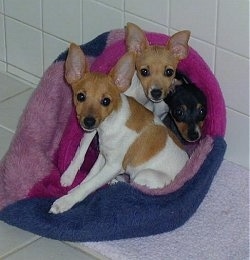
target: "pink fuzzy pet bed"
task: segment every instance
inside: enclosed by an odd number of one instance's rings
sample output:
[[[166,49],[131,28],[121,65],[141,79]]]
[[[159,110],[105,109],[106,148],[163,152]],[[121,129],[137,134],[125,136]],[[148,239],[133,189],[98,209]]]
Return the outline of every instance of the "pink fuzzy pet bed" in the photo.
[[[53,215],[48,213],[52,203],[58,197],[63,195],[70,189],[78,184],[85,178],[98,155],[98,147],[96,139],[92,142],[85,160],[72,186],[67,189],[60,186],[60,177],[73,158],[78,145],[84,134],[76,119],[75,112],[72,102],[71,90],[64,80],[64,63],[67,56],[67,51],[60,55],[44,74],[39,85],[30,99],[21,118],[15,135],[8,151],[0,163],[0,219],[10,224],[43,236],[60,240],[77,241],[97,241],[146,236],[170,231],[182,225],[193,215],[205,196],[222,161],[226,147],[224,139],[226,120],[224,99],[217,81],[207,65],[195,50],[190,49],[189,56],[179,63],[178,70],[185,75],[206,94],[208,106],[208,114],[205,121],[203,137],[199,143],[192,147],[192,154],[187,164],[172,183],[163,189],[155,190],[150,190],[143,187],[134,187],[127,183],[120,183],[99,189],[69,211],[58,215]],[[125,52],[124,35],[124,30],[114,30],[102,34],[90,42],[81,46],[86,54],[91,65],[91,70],[107,73]],[[164,45],[169,36],[157,33],[147,33],[148,43]]]

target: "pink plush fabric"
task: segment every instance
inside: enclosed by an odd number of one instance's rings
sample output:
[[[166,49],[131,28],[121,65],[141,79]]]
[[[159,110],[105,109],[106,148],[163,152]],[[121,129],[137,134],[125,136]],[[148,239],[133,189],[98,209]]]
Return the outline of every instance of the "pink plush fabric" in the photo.
[[[60,177],[62,173],[66,170],[72,159],[81,140],[84,135],[83,131],[80,127],[77,121],[75,112],[76,111],[72,110],[69,119],[68,123],[63,134],[63,138],[62,138],[57,151],[55,154],[54,163],[57,167],[52,170],[49,175],[45,176],[45,178],[38,182],[34,185],[29,193],[29,197],[57,197],[61,196],[65,194],[71,189],[82,182],[92,167],[94,162],[97,158],[98,153],[97,140],[93,140],[86,155],[86,159],[83,164],[76,177],[72,185],[68,187],[62,187],[60,183]]]
[[[63,131],[67,123],[72,106],[70,89],[66,85],[64,81],[63,70],[63,64],[53,64],[44,75],[39,85],[33,95],[30,99],[21,118],[9,149],[5,157],[1,162],[0,167],[1,176],[0,181],[0,206],[2,207],[14,201],[27,197],[30,190],[36,182],[40,180],[52,170],[56,170],[51,159],[55,152],[62,136]],[[59,113],[59,111],[65,111],[65,113]]]

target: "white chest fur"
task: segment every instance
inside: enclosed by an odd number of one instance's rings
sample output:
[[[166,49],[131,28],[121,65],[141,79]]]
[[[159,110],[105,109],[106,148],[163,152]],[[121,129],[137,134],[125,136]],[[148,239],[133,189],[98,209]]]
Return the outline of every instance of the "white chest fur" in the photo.
[[[98,129],[100,149],[100,151],[103,155],[107,161],[118,164],[122,164],[123,159],[131,143],[137,138],[138,134],[134,131],[126,127],[126,122],[130,116],[131,112],[130,111],[129,104],[125,95],[121,95],[122,99],[122,103],[121,108],[117,111],[112,112],[101,124]]]

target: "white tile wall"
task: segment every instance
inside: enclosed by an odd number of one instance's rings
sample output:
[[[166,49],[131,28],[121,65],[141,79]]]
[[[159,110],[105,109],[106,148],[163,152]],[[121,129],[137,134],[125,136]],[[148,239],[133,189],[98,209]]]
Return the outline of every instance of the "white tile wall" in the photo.
[[[33,89],[31,91],[31,89],[24,92],[16,97],[11,98],[13,99],[9,99],[4,102],[0,103],[0,113],[1,123],[9,130],[15,132],[17,125],[18,120],[17,120],[21,115],[32,93]],[[15,106],[12,105],[15,104]]]
[[[108,31],[112,28],[122,28],[124,24],[123,15],[123,11],[120,10],[104,4],[97,1],[89,0],[84,0],[83,3],[83,42],[87,42],[102,33]]]
[[[126,0],[99,0],[99,2],[103,3],[112,7],[122,10],[124,10],[124,1]]]
[[[0,60],[0,71],[6,71],[6,63]]]
[[[204,41],[211,43],[215,43],[216,39],[216,32],[217,10],[217,0],[180,0],[176,1],[171,1],[170,10],[171,23],[171,27],[178,30],[189,29],[192,31],[192,35]]]
[[[153,0],[74,0],[70,1],[64,0],[22,0],[0,0],[0,70],[6,71],[36,84],[44,71],[55,58],[67,47],[69,42],[85,43],[105,31],[123,27],[127,21],[134,22],[146,30],[171,34],[179,30],[188,29],[192,31],[192,37],[189,44],[198,51],[208,64],[219,80],[227,106],[228,116],[228,122],[226,140],[229,146],[225,157],[248,168],[248,153],[249,135],[247,125],[249,125],[249,0]],[[239,123],[241,127],[240,135],[243,141],[239,141]]]
[[[18,81],[15,79],[11,78],[5,74],[0,72],[0,76],[1,80],[0,85],[1,94],[0,99],[0,103],[9,99],[10,98],[27,90],[27,87],[24,87],[24,85],[22,82]],[[11,89],[10,87],[11,85]]]
[[[4,19],[4,15],[0,14],[0,38],[1,36],[2,40],[0,40],[0,60],[6,62],[6,58],[5,43],[5,34]]]
[[[248,116],[231,109],[227,109],[227,130],[225,138],[226,138],[228,147],[226,155],[227,159],[231,161],[236,162],[237,164],[245,166],[245,167],[249,167],[249,118]]]
[[[10,142],[13,136],[13,134],[9,131],[8,130],[3,128],[0,125],[0,139],[2,140],[6,140],[3,142],[1,142],[0,151],[0,158],[4,158],[3,157],[8,150]],[[1,244],[0,246],[0,252],[1,250]],[[1,228],[0,231],[1,233]],[[7,140],[9,141],[6,141]]]
[[[38,76],[42,76],[43,70],[43,65],[42,60],[43,62],[42,43],[42,32],[35,28],[30,26],[8,17],[7,16],[5,20],[6,24],[6,39],[7,59],[7,63],[17,67],[33,75]]]
[[[0,13],[3,13],[3,0],[0,0]]]
[[[238,111],[247,115],[249,115],[249,81],[248,77],[249,75],[249,59],[246,58],[225,50],[218,48],[216,58],[216,69],[215,73],[220,83],[223,93],[226,98],[226,102],[227,106]]]
[[[191,37],[190,41],[190,45],[199,53],[202,54],[202,57],[206,62],[212,70],[213,71],[214,71],[215,57],[215,49],[216,49],[214,45],[198,39]]]
[[[44,51],[43,55],[44,61],[44,68],[48,68],[48,67],[57,57],[61,52],[65,51],[68,47],[69,43],[54,36],[46,33],[44,33],[43,37]]]
[[[218,34],[217,32],[218,45],[224,48],[226,48],[239,54],[245,56],[249,56],[249,43],[246,39],[248,38],[249,34],[249,0],[242,0],[238,1],[232,0],[219,0],[219,6],[218,10],[219,14],[218,21]]]
[[[125,14],[125,25],[127,22],[131,22],[136,24],[142,28],[145,28],[145,30],[151,32],[155,32],[169,34],[169,30],[168,27],[164,26],[146,19],[135,15],[127,12]]]
[[[56,36],[62,39],[67,40],[73,41],[79,43],[81,42],[82,38],[82,13],[81,8],[82,0],[70,0],[72,1],[64,0],[43,0],[43,27],[44,31]]]
[[[5,2],[5,13],[6,15],[14,18],[24,23],[28,24],[37,28],[42,29],[42,15],[40,5],[41,7],[41,0],[35,0],[37,1],[31,0],[22,0],[21,5],[19,0],[8,0],[6,1]]]
[[[151,1],[153,0],[135,0],[137,1],[131,0],[126,0],[125,3],[125,11],[146,19],[160,24],[168,27],[169,2],[168,0],[158,0],[154,2]],[[149,8],[145,8],[146,5]]]

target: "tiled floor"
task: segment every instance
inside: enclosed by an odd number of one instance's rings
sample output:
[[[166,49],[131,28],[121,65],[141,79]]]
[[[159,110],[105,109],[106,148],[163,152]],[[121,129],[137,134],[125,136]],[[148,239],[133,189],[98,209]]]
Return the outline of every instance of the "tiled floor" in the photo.
[[[103,259],[108,259],[89,249],[87,247],[85,252],[81,251],[78,249],[66,243],[54,240],[43,238],[8,225],[0,221],[0,259],[17,260],[24,260],[28,259],[45,260],[50,259],[57,260],[80,259],[84,260]],[[26,84],[4,74],[0,73],[0,157],[1,159],[7,150],[18,122],[19,117],[27,102],[34,88]]]

